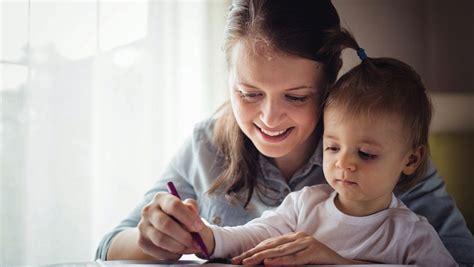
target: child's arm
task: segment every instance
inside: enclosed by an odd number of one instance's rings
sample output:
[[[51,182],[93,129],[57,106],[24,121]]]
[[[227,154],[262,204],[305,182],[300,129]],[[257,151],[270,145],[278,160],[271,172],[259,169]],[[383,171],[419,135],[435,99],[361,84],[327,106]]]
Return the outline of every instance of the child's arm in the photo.
[[[316,264],[347,264],[368,263],[365,262],[347,259],[343,257],[311,236],[307,235],[301,231],[297,233],[292,233],[268,239],[258,244],[255,248],[251,249],[232,259],[232,264],[237,264],[252,265],[264,263],[266,265],[293,265]]]
[[[271,237],[271,235],[267,229],[267,224],[264,222],[253,224],[249,223],[243,226],[225,227],[214,226],[205,225],[203,229],[198,232],[202,239],[211,257],[227,258],[231,255],[235,255],[252,247],[267,238]],[[183,202],[189,207],[190,212],[198,214],[197,205],[196,201],[192,199],[187,199]],[[200,257],[204,257],[196,243],[193,249],[188,249],[181,252],[184,254],[196,253],[195,254]],[[219,250],[216,256],[216,239],[215,232],[217,233],[219,242],[218,241]],[[269,230],[274,234],[278,234],[273,231]],[[265,219],[259,219],[263,221]]]
[[[210,252],[213,257],[230,258],[238,255],[254,247],[261,242],[269,238],[293,232],[296,226],[296,220],[298,212],[298,193],[291,193],[276,210],[267,211],[259,218],[253,220],[244,225],[231,227],[219,227],[214,225],[206,226],[203,230],[199,232]]]

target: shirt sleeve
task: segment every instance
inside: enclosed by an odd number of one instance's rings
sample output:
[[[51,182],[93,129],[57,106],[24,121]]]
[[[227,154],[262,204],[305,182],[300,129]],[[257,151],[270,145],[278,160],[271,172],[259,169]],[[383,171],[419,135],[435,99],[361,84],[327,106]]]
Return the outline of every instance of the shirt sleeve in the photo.
[[[474,264],[474,240],[459,209],[456,206],[453,200],[446,190],[444,182],[431,162],[429,162],[429,166],[427,172],[427,177],[408,191],[399,196],[402,201],[414,212],[427,218],[429,222],[435,229],[444,245],[456,261],[460,264]]]
[[[193,169],[194,159],[195,155],[194,151],[195,147],[194,137],[188,139],[173,158],[165,171],[144,196],[128,216],[102,238],[96,251],[96,259],[106,260],[108,250],[113,238],[119,233],[127,229],[136,227],[141,219],[141,211],[143,207],[149,203],[157,192],[167,192],[166,185],[167,181],[172,181],[179,190],[180,195],[182,199],[191,198],[196,199],[195,188],[188,180],[189,177],[188,172]]]
[[[455,260],[443,245],[438,235],[431,225],[424,219],[423,220],[416,222],[413,228],[414,229],[408,236],[407,253],[404,257],[404,264],[420,266],[458,266]]]
[[[255,219],[242,226],[226,227],[220,227],[212,225],[210,227],[213,232],[215,243],[213,257],[231,258],[240,254],[254,247],[261,242],[269,238],[283,235],[295,231],[299,212],[301,191],[291,193],[287,196],[279,207],[275,210],[269,210],[264,212],[261,217]]]

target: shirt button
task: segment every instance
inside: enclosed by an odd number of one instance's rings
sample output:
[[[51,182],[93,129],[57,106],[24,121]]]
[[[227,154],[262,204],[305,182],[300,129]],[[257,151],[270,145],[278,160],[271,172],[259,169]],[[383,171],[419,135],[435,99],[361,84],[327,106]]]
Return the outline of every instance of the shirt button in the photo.
[[[221,222],[221,218],[218,216],[214,216],[212,219],[212,223],[215,225],[219,225]]]
[[[287,188],[285,188],[283,192],[283,193],[285,196],[289,194],[290,192],[291,191]]]

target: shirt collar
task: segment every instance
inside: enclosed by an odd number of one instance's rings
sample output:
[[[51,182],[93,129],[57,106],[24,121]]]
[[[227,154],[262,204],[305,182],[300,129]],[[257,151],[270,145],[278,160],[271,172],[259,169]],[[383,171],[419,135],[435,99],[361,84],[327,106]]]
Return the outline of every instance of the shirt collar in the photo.
[[[313,168],[314,164],[322,168],[323,150],[323,144],[321,138],[316,148],[311,156],[308,160],[306,164],[304,164],[302,168],[295,173],[299,175],[306,173]],[[259,162],[261,169],[265,174],[269,174],[270,177],[281,176],[281,175],[277,167],[272,164],[268,158],[263,155],[264,154],[259,153]]]

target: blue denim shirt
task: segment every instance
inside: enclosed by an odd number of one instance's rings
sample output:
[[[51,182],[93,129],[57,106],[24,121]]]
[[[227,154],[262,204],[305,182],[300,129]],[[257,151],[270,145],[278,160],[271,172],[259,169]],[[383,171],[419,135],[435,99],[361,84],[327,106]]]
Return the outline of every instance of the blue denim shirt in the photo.
[[[161,176],[141,200],[136,207],[121,223],[103,237],[97,250],[96,257],[105,260],[111,241],[116,234],[128,228],[136,227],[141,217],[141,210],[153,197],[157,192],[166,191],[166,185],[167,181],[173,181],[178,189],[182,199],[192,198],[197,200],[201,217],[210,223],[222,226],[230,226],[241,225],[261,215],[264,210],[275,208],[285,197],[290,192],[299,190],[306,186],[326,183],[322,169],[322,142],[320,142],[314,153],[305,165],[293,175],[288,184],[280,172],[267,158],[260,154],[259,163],[263,174],[257,176],[258,184],[263,184],[272,189],[264,194],[254,193],[249,205],[245,210],[239,199],[219,194],[210,195],[206,193],[211,184],[222,173],[224,160],[213,143],[213,131],[214,121],[210,119],[196,125],[192,135],[177,153]],[[426,217],[438,232],[444,244],[456,260],[460,263],[474,263],[474,240],[460,212],[456,207],[453,200],[446,191],[443,181],[431,163],[426,177],[408,192],[397,195],[408,207],[416,213]]]

